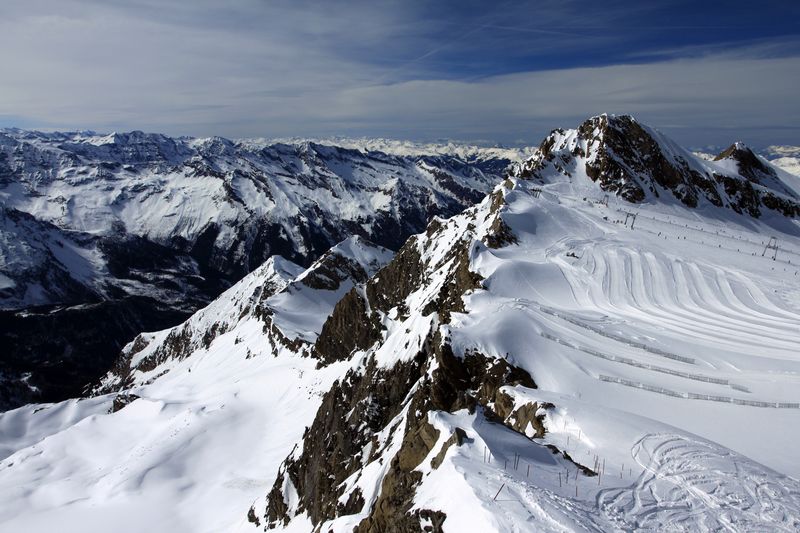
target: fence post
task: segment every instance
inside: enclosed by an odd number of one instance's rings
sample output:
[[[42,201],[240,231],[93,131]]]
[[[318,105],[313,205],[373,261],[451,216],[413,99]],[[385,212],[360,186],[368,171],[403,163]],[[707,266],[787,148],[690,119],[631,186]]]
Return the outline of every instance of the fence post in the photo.
[[[502,490],[503,486],[504,488],[504,482],[501,486],[493,499],[493,501],[497,501],[496,500]]]

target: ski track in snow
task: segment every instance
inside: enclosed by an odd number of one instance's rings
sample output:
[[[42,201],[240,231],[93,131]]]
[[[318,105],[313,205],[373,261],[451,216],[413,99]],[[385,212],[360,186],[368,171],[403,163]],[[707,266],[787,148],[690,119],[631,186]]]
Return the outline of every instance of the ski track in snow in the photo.
[[[646,322],[656,327],[681,335],[691,334],[694,339],[714,345],[723,344],[737,349],[769,346],[768,353],[773,356],[792,358],[800,340],[800,318],[779,307],[755,286],[743,287],[736,276],[716,268],[716,272],[701,268],[698,264],[682,260],[659,260],[651,253],[645,254],[629,249],[592,249],[593,270],[603,284],[592,286],[588,292],[578,290],[585,283],[565,270],[574,294],[587,294],[577,302],[580,307],[598,309],[609,315],[633,322]],[[724,287],[726,290],[714,290],[713,284]],[[673,292],[664,289],[671,286],[678,289]]]
[[[645,470],[630,487],[602,490],[597,497],[597,506],[606,517],[620,524],[621,529],[643,531],[777,531],[793,532],[800,528],[800,483],[770,470],[713,443],[690,439],[683,435],[649,434],[638,441],[631,452],[633,459]]]

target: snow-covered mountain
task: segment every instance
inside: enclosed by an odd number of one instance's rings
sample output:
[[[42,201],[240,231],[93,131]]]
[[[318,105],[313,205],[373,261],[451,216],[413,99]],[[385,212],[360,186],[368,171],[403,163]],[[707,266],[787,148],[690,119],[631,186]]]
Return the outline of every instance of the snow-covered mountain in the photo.
[[[710,161],[697,156],[681,147],[663,135],[628,116],[601,115],[587,120],[575,130],[555,130],[542,143],[537,154],[518,166],[514,175],[546,181],[561,181],[565,178],[581,180],[587,178],[598,183],[603,191],[616,194],[629,202],[664,201],[664,196],[671,197],[690,207],[721,206],[759,218],[764,210],[776,211],[785,216],[794,217],[800,215],[800,193],[788,181],[784,172],[763,161],[742,143],[735,143]]]
[[[57,522],[61,531],[356,531],[796,531],[800,526],[800,469],[794,455],[800,416],[800,292],[797,288],[800,234],[793,186],[768,167],[755,173],[740,145],[714,162],[704,162],[628,117],[600,117],[586,121],[594,127],[554,132],[531,159],[519,165],[478,204],[449,219],[437,218],[393,255],[361,239],[348,239],[305,270],[274,257],[181,325],[166,331],[139,335],[90,399],[24,407],[0,414],[0,491],[0,530],[44,531]]]
[[[782,145],[771,145],[760,151],[759,155],[768,159],[770,163],[796,176],[800,177],[800,147],[796,146]]]
[[[468,159],[452,155],[391,155],[380,152],[303,142],[292,144],[264,144],[254,141],[231,141],[220,138],[176,138],[138,132],[101,136],[77,133],[65,134],[5,130],[0,135],[0,196],[6,209],[18,210],[63,230],[93,236],[136,236],[190,255],[202,267],[228,279],[248,273],[276,253],[305,266],[341,239],[354,233],[397,249],[410,234],[422,230],[432,214],[452,215],[479,199],[503,173],[510,161],[492,152],[473,152]],[[16,308],[33,305],[63,303],[63,292],[58,284],[17,281],[15,269],[8,267],[2,273],[17,284],[6,281],[4,308]],[[96,274],[90,288],[99,293],[109,292],[114,284],[103,273],[103,257],[87,258],[76,276]],[[102,251],[88,246],[97,257]]]
[[[116,352],[140,331],[159,329],[176,324],[276,253],[306,267],[333,245],[354,234],[397,250],[409,235],[422,230],[433,215],[451,216],[481,198],[501,177],[511,161],[503,158],[507,152],[477,149],[430,151],[407,146],[400,156],[355,146],[346,148],[303,141],[275,143],[247,140],[176,138],[139,132],[100,135],[89,132],[61,133],[3,130],[0,136],[0,338],[12,351],[0,369],[0,408],[38,399],[54,400],[77,394],[81,387],[107,370]],[[18,383],[21,378],[31,386],[6,390],[2,384]],[[115,326],[101,331],[90,326],[108,320]],[[36,333],[41,331],[52,332],[45,340]]]
[[[457,141],[437,142],[419,142],[404,140],[378,138],[354,137],[333,137],[313,139],[302,139],[292,138],[271,140],[267,139],[261,139],[254,141],[262,144],[279,142],[286,143],[293,143],[309,141],[319,144],[360,150],[375,151],[400,156],[453,156],[466,161],[482,161],[492,159],[518,161],[530,157],[537,148],[532,146],[519,146],[515,147],[501,146],[484,146]]]
[[[306,270],[276,255],[179,326],[161,332],[140,335],[126,349],[116,367],[100,385],[100,392],[122,388],[131,392],[104,394],[86,400],[27,406],[0,414],[0,457],[8,458],[0,473],[13,474],[7,464],[30,464],[27,459],[10,459],[14,452],[47,443],[60,449],[65,461],[44,467],[34,485],[43,486],[70,471],[71,498],[90,498],[105,492],[119,520],[118,531],[156,530],[224,531],[267,486],[266,472],[274,472],[291,444],[302,437],[303,429],[316,411],[322,394],[344,370],[340,364],[317,370],[316,359],[302,356],[313,346],[314,336],[340,296],[372,275],[393,256],[389,251],[354,236],[336,246]],[[26,519],[34,530],[57,519],[52,513],[65,499],[48,499],[14,510],[0,505],[0,531],[16,531]],[[111,515],[85,511],[73,506],[74,519],[63,522],[64,531],[107,530]],[[162,475],[151,478],[144,471],[169,461],[173,459],[175,483],[170,482],[151,493],[148,486]],[[4,497],[25,499],[29,479],[21,468],[8,479],[17,487],[3,487]],[[104,427],[92,436],[102,453],[80,453],[83,430],[98,423]],[[168,510],[159,503],[177,502],[176,497],[185,503]],[[107,432],[106,423],[116,418],[116,431]],[[129,478],[132,471],[140,472],[136,479]],[[280,433],[270,436],[274,428],[281,428]],[[243,508],[241,498],[249,501]]]
[[[309,355],[326,318],[331,314],[337,302],[357,284],[363,284],[392,258],[393,252],[357,237],[350,237],[332,248],[306,269],[279,256],[273,256],[260,267],[182,324],[170,329],[155,333],[143,333],[125,348],[115,366],[97,387],[95,394],[116,391],[144,384],[167,373],[172,366],[200,351],[209,349],[216,337],[238,329],[243,322],[260,323],[262,338],[258,353],[266,351],[275,355],[285,352],[305,356]]]

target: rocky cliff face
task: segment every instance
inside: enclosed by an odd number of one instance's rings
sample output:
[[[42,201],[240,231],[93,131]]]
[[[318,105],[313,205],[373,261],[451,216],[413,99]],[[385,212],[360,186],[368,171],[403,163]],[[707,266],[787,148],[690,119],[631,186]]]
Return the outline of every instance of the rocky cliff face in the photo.
[[[519,433],[523,438],[544,436],[543,414],[551,406],[528,403],[519,406],[503,391],[503,387],[536,389],[532,375],[509,361],[453,346],[446,332],[456,313],[465,313],[464,297],[482,287],[482,277],[473,270],[472,259],[492,241],[498,249],[514,240],[501,215],[506,209],[505,195],[512,192],[510,180],[477,206],[448,221],[434,220],[425,233],[410,239],[393,260],[362,287],[351,291],[339,302],[324,325],[311,353],[324,366],[341,360],[356,363],[325,395],[316,417],[306,431],[302,442],[282,465],[266,501],[251,508],[250,521],[270,529],[308,520],[315,530],[326,530],[324,524],[350,524],[359,532],[441,531],[447,516],[441,510],[415,507],[414,500],[426,470],[439,468],[450,446],[461,446],[466,434],[459,426],[445,434],[430,422],[435,413],[465,413]],[[594,475],[587,467],[583,475]],[[343,328],[350,323],[350,334]]]

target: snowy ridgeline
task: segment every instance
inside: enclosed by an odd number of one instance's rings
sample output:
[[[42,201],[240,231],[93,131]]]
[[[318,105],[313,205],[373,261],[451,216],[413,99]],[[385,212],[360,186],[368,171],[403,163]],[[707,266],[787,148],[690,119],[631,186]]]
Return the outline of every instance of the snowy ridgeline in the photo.
[[[765,208],[759,218],[705,201],[691,209],[654,181],[658,196],[635,205],[610,195],[580,166],[562,161],[560,169],[543,165],[533,175],[511,177],[475,207],[447,220],[437,219],[394,256],[363,242],[349,241],[305,271],[279,259],[254,272],[180,327],[138,337],[94,399],[24,407],[1,414],[0,531],[46,531],[58,522],[61,531],[258,531],[267,526],[284,531],[380,531],[387,522],[444,531],[797,531],[800,526],[800,470],[794,449],[800,434],[800,288],[800,229],[796,220]],[[772,236],[778,252],[766,248]]]

